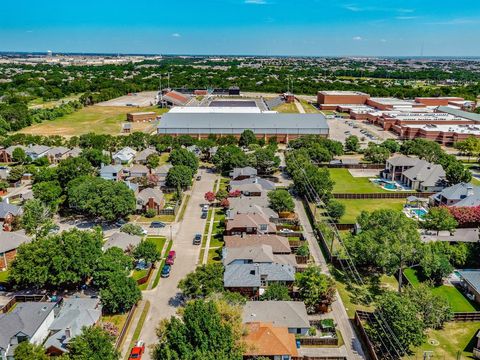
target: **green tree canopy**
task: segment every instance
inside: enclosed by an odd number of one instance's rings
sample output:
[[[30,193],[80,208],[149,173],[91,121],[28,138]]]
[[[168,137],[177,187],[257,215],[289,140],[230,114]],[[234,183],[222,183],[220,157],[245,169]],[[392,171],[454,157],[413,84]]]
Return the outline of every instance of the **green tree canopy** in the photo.
[[[203,265],[198,267],[195,271],[188,274],[185,278],[180,281],[178,286],[186,298],[194,299],[195,298],[204,298],[214,293],[219,293],[224,291],[223,280],[224,268],[222,264],[215,263],[213,264]]]
[[[37,237],[46,234],[53,226],[53,222],[51,219],[51,213],[49,209],[38,199],[31,199],[26,202],[23,208],[23,214],[21,220],[21,225],[25,230],[27,234],[35,235],[33,236]]]
[[[264,293],[260,296],[260,300],[264,301],[268,300],[281,301],[287,301],[291,300],[291,298],[289,294],[289,288],[284,285],[277,283],[273,283],[268,286],[268,287]]]
[[[239,140],[239,146],[248,147],[252,144],[255,144],[257,141],[256,137],[253,131],[249,129],[247,129],[242,132],[242,133]]]
[[[85,159],[93,166],[97,168],[100,168],[102,164],[107,165],[111,163],[111,159],[109,155],[104,153],[104,151],[100,149],[93,148],[89,148],[87,149],[83,149],[80,155],[81,157]]]
[[[191,168],[187,166],[183,165],[176,165],[171,168],[167,174],[166,179],[166,185],[170,187],[184,189],[192,185],[193,172]]]
[[[161,259],[161,254],[156,245],[152,240],[147,239],[142,241],[138,244],[133,251],[133,255],[136,260],[142,259],[146,262],[152,264]]]
[[[71,339],[68,345],[69,357],[72,360],[119,360],[120,355],[113,345],[114,339],[107,332],[96,326],[91,327],[84,327],[81,334]]]
[[[170,163],[174,166],[182,165],[187,166],[192,170],[192,174],[196,172],[198,168],[199,161],[195,154],[191,152],[184,148],[174,149],[170,154],[169,159]]]
[[[104,311],[111,314],[119,313],[123,313],[129,310],[136,302],[140,300],[142,296],[135,280],[122,273],[116,272],[109,275],[107,286],[100,289],[100,296]]]
[[[441,207],[431,207],[423,219],[424,220],[421,224],[423,228],[430,230],[434,230],[438,232],[441,231],[445,231],[454,232],[458,225],[458,223],[450,213],[447,208]]]
[[[306,268],[305,271],[296,274],[296,284],[298,287],[300,296],[306,305],[307,311],[311,313],[316,312],[318,306],[322,304],[330,305],[335,299],[335,281],[329,276],[322,273],[320,267],[311,265]]]
[[[58,207],[64,202],[65,198],[63,191],[58,181],[54,180],[55,181],[47,181],[43,182],[35,183],[32,188],[35,199],[38,199],[44,203],[52,213],[58,212]]]
[[[358,137],[354,135],[351,135],[347,137],[345,141],[345,150],[349,152],[356,152],[358,151],[360,146]]]
[[[95,269],[93,273],[93,281],[94,285],[100,288],[104,288],[108,286],[109,280],[113,275],[119,273],[128,276],[132,268],[132,258],[125,254],[123,250],[117,247],[111,247],[106,250],[98,259]]]
[[[287,190],[283,189],[278,189],[269,192],[268,195],[269,203],[269,207],[273,210],[278,213],[283,212],[291,212],[295,209],[295,205],[291,195]]]
[[[67,187],[68,183],[74,179],[85,176],[94,174],[94,169],[89,161],[82,157],[77,157],[75,158],[69,158],[64,160],[60,162],[57,168],[57,177],[60,184],[63,188]]]
[[[244,167],[248,165],[248,160],[246,154],[238,147],[234,145],[227,145],[219,148],[214,156],[213,155],[212,161],[216,167],[220,172],[225,173],[230,171],[237,167]]]

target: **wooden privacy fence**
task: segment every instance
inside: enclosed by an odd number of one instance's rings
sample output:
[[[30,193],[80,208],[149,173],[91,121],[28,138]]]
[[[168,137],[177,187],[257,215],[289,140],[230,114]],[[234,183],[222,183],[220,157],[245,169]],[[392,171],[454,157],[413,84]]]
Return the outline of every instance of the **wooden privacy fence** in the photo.
[[[149,270],[145,276],[137,280],[137,284],[140,285],[144,284],[144,283],[148,282],[149,279],[154,269],[154,267],[152,266],[150,266]]]
[[[304,356],[294,357],[296,356],[291,357],[291,360],[347,360],[347,358],[343,356],[322,356],[318,357],[318,356],[315,357],[307,356],[306,355]]]
[[[309,259],[309,256],[303,256],[297,255],[295,256],[297,264],[307,264]]]
[[[133,305],[133,306],[130,310],[127,316],[127,318],[121,330],[119,335],[116,340],[115,344],[115,348],[118,349],[120,348],[123,342],[126,335],[128,329],[133,318],[135,311],[138,307],[138,303],[137,303]]]
[[[300,345],[313,346],[338,346],[338,338],[327,338],[307,337],[301,337],[296,339],[302,344]]]
[[[453,314],[453,318],[452,320],[457,322],[476,321],[480,321],[480,311],[475,311],[477,312],[456,312]]]
[[[7,303],[0,309],[0,313],[7,313],[16,303],[25,302],[39,302],[46,301],[47,299],[46,295],[16,295]]]
[[[332,196],[336,199],[405,199],[410,196],[413,196],[425,198],[435,194],[436,193],[430,192],[421,192],[423,193],[416,192],[412,192],[399,192],[377,193],[333,193]]]
[[[354,322],[357,327],[361,339],[366,348],[369,355],[372,360],[379,360],[379,359],[375,351],[372,343],[363,325],[363,321],[370,321],[373,313],[362,311],[356,310],[354,318]]]
[[[368,163],[350,164],[323,164],[321,163],[317,165],[321,167],[333,168],[337,168],[356,169],[376,169],[381,170],[385,168],[385,164],[372,164]]]

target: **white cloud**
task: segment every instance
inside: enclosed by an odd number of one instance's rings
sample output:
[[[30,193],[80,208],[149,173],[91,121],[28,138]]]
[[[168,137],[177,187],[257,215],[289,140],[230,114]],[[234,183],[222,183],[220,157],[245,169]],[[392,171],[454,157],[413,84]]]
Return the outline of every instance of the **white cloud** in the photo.
[[[181,37],[181,34],[177,33],[176,33],[174,33],[170,36],[174,37],[178,37],[176,38]]]
[[[360,6],[356,4],[346,4],[342,5],[342,7],[347,10],[354,12],[364,12],[368,11],[373,12],[388,12],[407,13],[411,13],[415,11],[414,9],[406,8],[393,8],[377,6]]]
[[[412,20],[418,18],[417,16],[396,16],[395,19],[400,20]]]
[[[355,41],[359,41],[363,40],[363,38],[359,36],[354,36],[352,39]]]
[[[388,41],[385,39],[380,39],[380,42],[385,43]]]
[[[244,3],[246,4],[263,5],[268,3],[264,0],[245,0]]]
[[[480,19],[478,18],[453,18],[455,19],[445,20],[446,21],[432,22],[426,24],[433,25],[461,25],[476,24],[480,23]]]

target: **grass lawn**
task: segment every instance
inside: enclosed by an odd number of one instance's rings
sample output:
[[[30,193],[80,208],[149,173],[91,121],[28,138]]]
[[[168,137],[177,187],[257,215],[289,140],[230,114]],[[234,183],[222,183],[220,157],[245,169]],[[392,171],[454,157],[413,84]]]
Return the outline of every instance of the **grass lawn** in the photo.
[[[147,239],[155,243],[158,250],[161,253],[163,249],[164,245],[166,241],[166,237],[160,236],[148,236]]]
[[[157,216],[150,218],[148,218],[144,216],[138,216],[137,218],[137,222],[145,223],[149,223],[153,221],[159,221],[167,223],[173,222],[175,220],[175,216],[173,215],[157,215]]]
[[[136,281],[142,278],[147,275],[148,271],[148,269],[144,269],[140,270],[133,270],[131,277]]]
[[[147,315],[150,307],[150,302],[146,301],[144,308],[141,314],[130,343],[129,346],[125,359],[129,359],[130,352],[133,347],[138,340],[145,321]]]
[[[217,263],[221,262],[221,255],[219,254],[219,250],[221,253],[221,249],[220,248],[218,249],[209,249],[208,253],[208,257],[207,264]]]
[[[187,207],[188,202],[190,198],[190,195],[186,195],[184,199],[183,198],[183,202],[178,219],[178,221],[182,221]]]
[[[300,100],[300,102],[306,113],[320,113],[320,111],[306,101],[304,100]]]
[[[9,275],[9,270],[5,270],[7,271],[1,271],[0,274],[0,284],[2,283],[6,283]]]
[[[472,354],[473,348],[477,340],[476,335],[479,329],[479,325],[478,322],[447,322],[442,330],[428,330],[426,335],[428,340],[418,348],[413,349],[415,359],[423,359],[423,355],[424,351],[433,351],[433,355],[430,359],[459,359],[458,354],[460,354],[462,359],[469,359],[473,358]],[[414,356],[405,357],[405,359],[410,359]]]
[[[167,152],[163,153],[162,153],[158,156],[160,157],[159,166],[165,165],[168,161],[169,157],[170,154]],[[165,193],[165,199],[166,197],[167,193],[166,195]]]
[[[155,277],[154,282],[152,286],[152,289],[156,287],[158,284],[160,280],[161,276],[161,271],[163,267],[165,264],[165,257],[160,263],[158,270]],[[164,254],[161,255],[164,256],[171,250],[173,243],[172,241],[169,241],[169,243]]]
[[[215,210],[214,221],[224,221],[226,216],[224,210],[222,209],[217,209]]]
[[[108,315],[102,315],[101,320],[103,322],[109,322],[114,324],[117,328],[119,332],[120,332],[124,325],[126,321],[128,314],[128,312],[122,314]]]
[[[389,209],[401,211],[405,203],[405,199],[358,199],[353,200],[349,199],[336,199],[340,202],[346,206],[345,212],[344,216],[340,219],[339,223],[355,223],[356,219],[362,211],[372,211],[380,209]]]
[[[22,133],[48,136],[49,135],[74,136],[92,132],[99,134],[111,134],[115,135],[120,133],[122,123],[126,122],[126,114],[131,112],[150,111],[154,111],[159,114],[163,113],[167,110],[154,107],[139,108],[123,107],[115,107],[97,106],[95,105],[82,108],[76,112],[51,121],[45,121],[41,123],[30,126],[20,131]],[[132,131],[142,131],[152,126],[152,123],[132,123]]]
[[[432,292],[443,297],[447,299],[452,308],[453,312],[473,312],[479,310],[480,306],[466,298],[455,286],[447,285],[441,285],[432,289]],[[407,269],[403,272],[412,285],[415,286],[419,284],[420,280],[415,269]]]
[[[388,191],[381,188],[381,187],[374,184],[370,181],[368,177],[353,177],[347,169],[329,169],[331,178],[335,183],[333,193],[383,193]]]
[[[274,108],[272,109],[280,113],[298,113],[298,110],[295,104],[296,103],[285,103],[283,104],[278,106]]]
[[[225,190],[226,192],[229,182],[230,184],[230,179],[225,177],[222,177],[220,181],[221,181],[220,183],[219,190],[222,189],[220,190]]]

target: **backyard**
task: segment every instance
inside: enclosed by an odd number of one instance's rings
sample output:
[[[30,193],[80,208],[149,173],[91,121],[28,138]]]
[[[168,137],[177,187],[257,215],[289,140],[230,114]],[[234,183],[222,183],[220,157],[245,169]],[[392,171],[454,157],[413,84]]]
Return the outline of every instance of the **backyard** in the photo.
[[[404,359],[423,359],[424,353],[426,351],[432,351],[433,353],[430,359],[469,359],[473,358],[472,354],[473,348],[477,340],[476,335],[479,329],[479,325],[478,322],[447,322],[442,330],[428,330],[426,336],[427,340],[420,346],[414,349],[413,350],[413,356],[404,357]],[[461,358],[457,356],[461,354]]]
[[[384,193],[389,191],[381,188],[381,187],[374,184],[369,180],[369,177],[353,177],[347,169],[335,169],[333,168],[329,170],[331,178],[335,183],[333,193]]]
[[[466,298],[455,286],[451,285],[443,285],[432,288],[432,292],[441,296],[447,299],[452,308],[453,312],[471,312],[479,310],[480,306]],[[418,274],[416,270],[409,268],[404,271],[404,275],[409,281],[412,286],[418,285],[421,281]]]
[[[341,203],[345,205],[345,214],[340,219],[339,223],[346,224],[351,224],[355,223],[357,218],[362,211],[369,211],[369,212],[380,209],[385,209],[396,210],[401,211],[405,203],[405,199],[357,199],[354,200],[350,199],[336,199]]]
[[[130,112],[147,111],[154,111],[158,114],[165,112],[165,109],[160,109],[156,107],[139,108],[125,107],[117,107],[95,106],[96,105],[82,108],[74,113],[52,120],[33,125],[19,131],[26,134],[51,135],[71,136],[94,132],[98,134],[111,134],[115,135],[120,133],[122,123],[126,123],[126,114]],[[146,123],[140,122],[138,123],[132,123],[132,131],[143,131],[152,126],[152,123]]]

